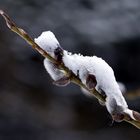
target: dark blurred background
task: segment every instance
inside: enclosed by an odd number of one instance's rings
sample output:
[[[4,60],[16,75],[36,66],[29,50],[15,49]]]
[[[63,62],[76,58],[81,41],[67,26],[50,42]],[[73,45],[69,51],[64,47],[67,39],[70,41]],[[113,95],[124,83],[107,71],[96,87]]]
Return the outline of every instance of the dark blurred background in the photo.
[[[78,87],[72,84],[64,88],[60,88],[53,85],[51,79],[45,70],[42,62],[44,58],[34,50],[17,35],[9,31],[5,24],[4,20],[0,16],[0,79],[0,140],[32,140],[90,140],[96,139],[101,140],[107,139],[120,140],[127,140],[138,139],[140,136],[139,130],[131,125],[124,122],[120,123],[113,123],[110,116],[104,107],[99,104],[96,99],[91,99],[83,95]],[[49,30],[54,32],[64,49],[77,53],[81,53],[85,55],[96,55],[101,57],[107,61],[114,69],[117,80],[123,82],[129,91],[140,89],[140,21],[140,0],[53,0],[0,0],[0,8],[6,11],[14,20],[18,25],[24,29],[34,38],[39,36],[42,31]],[[127,98],[127,101],[130,107],[140,112],[140,98],[137,97],[132,99]]]

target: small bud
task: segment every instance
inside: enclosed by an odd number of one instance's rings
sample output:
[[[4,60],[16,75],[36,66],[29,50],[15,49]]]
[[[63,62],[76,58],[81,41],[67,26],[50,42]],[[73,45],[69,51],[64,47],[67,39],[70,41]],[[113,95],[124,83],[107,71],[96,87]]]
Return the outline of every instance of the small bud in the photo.
[[[53,82],[53,84],[57,85],[58,86],[65,86],[69,84],[70,82],[70,78],[65,76],[66,77],[62,77],[62,78],[58,80]]]
[[[124,114],[119,113],[117,114],[112,114],[112,117],[114,121],[118,122],[122,122],[124,118]]]
[[[134,120],[140,121],[140,113],[139,113],[135,111],[131,111],[133,112],[133,117],[136,119]]]
[[[94,75],[90,74],[89,73],[86,80],[86,84],[89,89],[94,89],[97,84],[96,77]]]
[[[58,62],[62,62],[63,53],[63,49],[60,47],[59,47],[55,49],[54,52],[55,57]]]

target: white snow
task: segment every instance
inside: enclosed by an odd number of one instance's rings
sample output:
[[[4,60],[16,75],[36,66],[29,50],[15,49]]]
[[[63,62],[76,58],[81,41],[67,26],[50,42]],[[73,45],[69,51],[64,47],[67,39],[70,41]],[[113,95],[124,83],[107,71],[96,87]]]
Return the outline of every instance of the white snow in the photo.
[[[116,81],[113,70],[112,69],[103,59],[95,56],[90,57],[88,56],[83,56],[79,54],[72,54],[66,51],[64,51],[63,54],[63,61],[64,65],[70,69],[75,75],[79,76],[79,77],[83,83],[84,84],[86,85],[86,79],[88,74],[91,74],[95,76],[96,78],[97,83],[96,87],[95,87],[97,91],[103,90],[105,93],[107,97],[106,100],[106,104],[105,102],[108,111],[110,114],[112,113],[114,109],[114,105],[120,107],[122,112],[126,111],[127,113],[132,114],[130,113],[132,112],[128,111],[128,107],[126,102],[124,98]],[[54,50],[61,45],[59,43],[58,41],[53,33],[49,31],[45,31],[47,32],[43,32],[39,37],[35,39],[35,42],[43,49],[47,51],[50,55],[54,57]],[[50,75],[54,80],[57,80],[61,78],[65,75],[64,72],[55,67],[47,58],[44,60],[44,64],[46,69]]]
[[[122,106],[122,110],[124,110],[128,107],[126,102],[124,98],[116,81],[113,70],[112,69],[104,60],[95,56],[92,57],[79,55],[75,54],[73,55],[69,55],[66,51],[64,52],[63,61],[64,63],[66,67],[67,67],[71,70],[77,75],[78,73],[79,77],[84,84],[86,84],[86,76],[89,74],[93,74],[96,78],[97,84],[96,88],[99,92],[99,89],[101,89],[106,93],[107,97],[107,99],[106,106],[109,112],[111,113],[113,109],[111,104],[112,98],[116,100],[116,104],[119,106]]]
[[[102,59],[95,56],[92,57],[79,55],[76,54],[70,55],[66,52],[68,51],[64,51],[63,61],[66,67],[67,67],[75,73],[76,75],[79,74],[79,77],[85,85],[85,78],[87,75],[88,74],[92,74],[96,77],[97,83],[97,89],[100,88],[103,90],[108,91],[114,91],[116,88],[118,91],[118,86],[116,82],[116,80],[114,76],[114,73],[111,67]]]
[[[46,31],[42,33],[39,37],[34,39],[35,43],[37,43],[42,49],[46,51],[53,57],[54,57],[54,53],[53,53],[55,49],[59,46],[60,46],[60,45],[54,34],[50,31]]]
[[[56,66],[46,58],[44,60],[44,64],[45,68],[53,80],[56,81],[63,77],[64,75],[65,77],[65,72],[56,68]]]
[[[39,37],[34,39],[35,43],[37,43],[41,48],[47,52],[53,57],[54,57],[54,51],[57,47],[61,46],[60,45],[54,34],[50,31],[46,31],[42,33]],[[46,58],[44,60],[44,65],[47,71],[52,78],[52,79],[56,81],[57,80],[61,78],[65,75],[65,72],[56,68],[56,66]]]

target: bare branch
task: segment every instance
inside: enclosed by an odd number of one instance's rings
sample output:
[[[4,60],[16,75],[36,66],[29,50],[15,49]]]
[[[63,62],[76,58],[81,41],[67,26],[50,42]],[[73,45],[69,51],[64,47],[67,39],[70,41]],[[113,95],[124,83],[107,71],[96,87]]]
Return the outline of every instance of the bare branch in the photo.
[[[105,102],[105,96],[104,96],[97,91],[96,89],[92,90],[88,89],[81,81],[78,76],[77,76],[62,63],[58,62],[45,51],[35,43],[33,39],[22,29],[18,27],[4,11],[0,10],[0,13],[5,20],[7,25],[11,31],[15,32],[17,34],[25,40],[28,44],[32,46],[32,48],[36,50],[43,56],[47,58],[51,61],[59,66],[59,68],[60,68],[65,71],[70,78],[71,78],[71,82],[75,83],[76,84],[85,89],[95,96],[99,101],[104,102]],[[134,111],[133,113],[135,118],[133,120],[130,116],[126,115],[125,115],[123,120],[131,124],[140,129],[140,116],[139,118],[140,114],[139,113]]]

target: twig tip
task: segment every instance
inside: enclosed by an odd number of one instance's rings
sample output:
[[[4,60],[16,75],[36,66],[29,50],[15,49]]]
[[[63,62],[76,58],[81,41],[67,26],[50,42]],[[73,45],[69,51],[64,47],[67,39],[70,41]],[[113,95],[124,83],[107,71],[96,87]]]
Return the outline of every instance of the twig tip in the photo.
[[[0,14],[3,15],[4,13],[4,11],[0,9]]]

